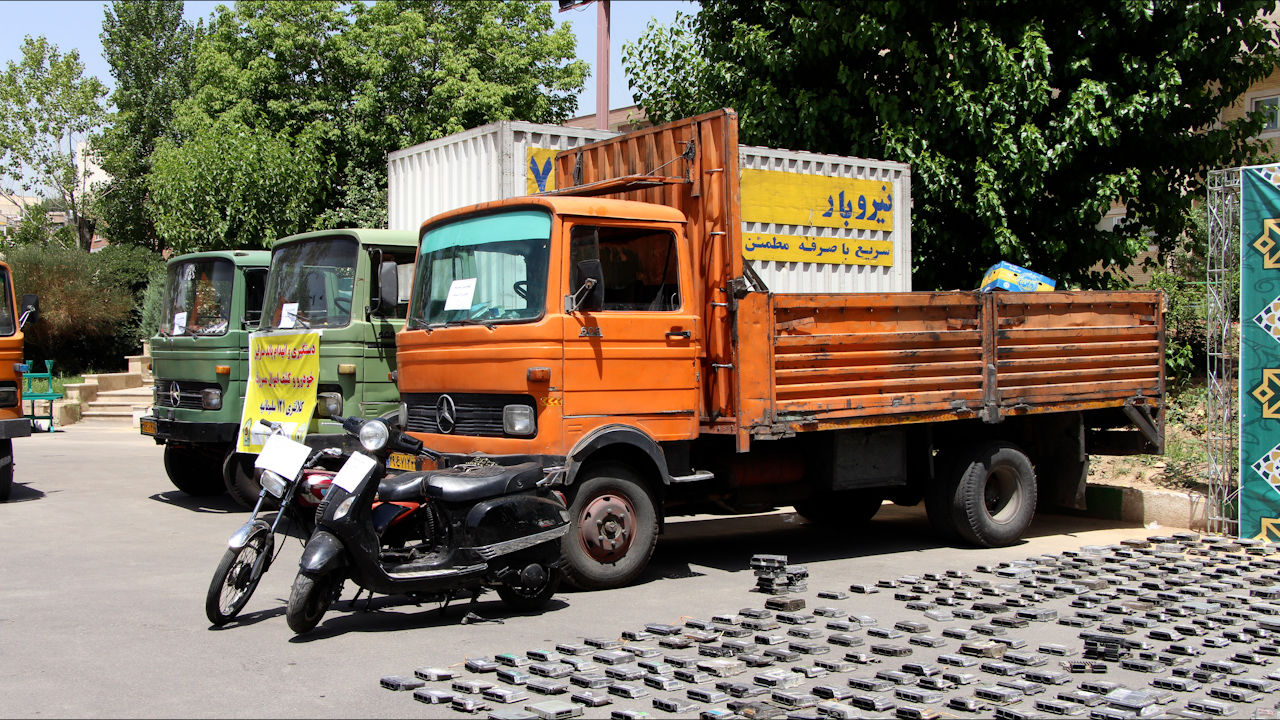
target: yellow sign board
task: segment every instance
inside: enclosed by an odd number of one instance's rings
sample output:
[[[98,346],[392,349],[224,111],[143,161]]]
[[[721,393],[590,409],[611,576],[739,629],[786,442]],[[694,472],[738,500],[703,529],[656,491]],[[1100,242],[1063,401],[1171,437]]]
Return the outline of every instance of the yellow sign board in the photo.
[[[257,420],[264,419],[282,424],[291,438],[300,442],[304,439],[316,405],[319,374],[319,355],[320,335],[317,331],[301,330],[292,332],[251,333],[249,344],[249,380],[241,421],[237,450],[246,453],[259,453],[268,436]]]
[[[893,183],[873,180],[823,176],[747,168],[742,170],[740,184],[742,221],[800,226],[892,231],[894,227]]]
[[[744,233],[744,258],[765,261],[800,262],[858,265],[893,266],[893,243],[888,241],[751,233]]]
[[[554,159],[559,150],[542,148],[529,147],[526,152],[526,194],[533,194],[556,189],[554,170]]]

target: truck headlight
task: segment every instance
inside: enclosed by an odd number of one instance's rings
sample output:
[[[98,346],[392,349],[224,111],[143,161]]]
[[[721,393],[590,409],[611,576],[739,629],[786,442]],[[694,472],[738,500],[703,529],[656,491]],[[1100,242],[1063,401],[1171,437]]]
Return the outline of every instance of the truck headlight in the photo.
[[[361,426],[358,437],[362,446],[369,452],[377,452],[385,447],[389,439],[389,430],[386,424],[380,420],[368,420]]]
[[[219,410],[222,406],[222,391],[218,388],[206,389],[201,391],[201,403],[203,409],[214,410]]]
[[[534,409],[526,405],[518,404],[512,404],[504,406],[503,415],[503,428],[505,434],[520,436],[530,436],[535,434],[536,428]]]
[[[328,417],[341,416],[343,409],[343,401],[340,393],[332,392],[319,393],[317,401],[317,407],[322,417]]]
[[[287,482],[281,475],[269,470],[263,470],[259,479],[261,486],[269,493],[277,498],[282,498],[287,487]]]

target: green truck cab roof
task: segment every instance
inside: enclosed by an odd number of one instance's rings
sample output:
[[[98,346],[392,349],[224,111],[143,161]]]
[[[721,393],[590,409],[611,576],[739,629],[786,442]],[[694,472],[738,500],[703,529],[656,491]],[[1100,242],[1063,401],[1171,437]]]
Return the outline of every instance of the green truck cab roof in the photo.
[[[166,264],[171,265],[176,263],[202,259],[226,259],[232,261],[236,266],[251,267],[267,267],[270,262],[270,252],[266,250],[215,250],[190,253],[170,258]]]
[[[416,231],[358,228],[345,228],[314,231],[293,235],[278,239],[272,244],[273,250],[284,244],[324,237],[352,237],[363,246],[376,245],[416,247],[418,243],[418,235]]]

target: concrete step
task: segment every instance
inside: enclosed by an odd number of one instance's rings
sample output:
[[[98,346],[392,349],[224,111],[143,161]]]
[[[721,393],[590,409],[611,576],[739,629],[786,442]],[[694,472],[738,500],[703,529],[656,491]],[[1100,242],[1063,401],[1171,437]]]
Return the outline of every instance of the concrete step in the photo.
[[[100,413],[112,413],[116,412],[130,414],[135,410],[149,410],[151,406],[149,401],[145,402],[115,402],[98,400],[90,403],[85,409],[84,414]]]

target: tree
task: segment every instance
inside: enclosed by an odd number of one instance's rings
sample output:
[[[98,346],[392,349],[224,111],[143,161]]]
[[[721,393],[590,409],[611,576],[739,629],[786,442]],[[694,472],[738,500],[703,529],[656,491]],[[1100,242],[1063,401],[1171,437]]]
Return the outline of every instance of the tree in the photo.
[[[912,245],[916,287],[974,287],[984,267],[1003,259],[1055,276],[1060,283],[1099,287],[1119,281],[1107,273],[1127,265],[1152,237],[1168,249],[1185,230],[1189,207],[1207,169],[1249,162],[1259,150],[1251,140],[1261,126],[1258,116],[1217,127],[1219,112],[1277,66],[1278,54],[1260,12],[1273,4],[1259,0],[1216,2],[1098,0],[1088,3],[1047,3],[1030,0],[964,0],[952,4],[913,0],[836,3],[813,0],[705,0],[690,35],[657,26],[624,52],[638,103],[652,116],[668,119],[728,105],[741,111],[743,142],[908,162],[912,170]],[[1124,204],[1127,214],[1112,232],[1094,227],[1114,202]],[[667,51],[640,56],[642,47]]]
[[[584,64],[573,61],[573,37],[567,28],[554,28],[547,3],[452,0],[386,0],[372,4],[319,0],[285,3],[241,0],[232,10],[220,5],[207,34],[196,46],[190,96],[176,105],[174,138],[159,140],[148,188],[159,235],[179,248],[258,245],[286,231],[386,223],[386,152],[499,119],[559,122],[572,112],[586,73]],[[285,164],[266,167],[261,178],[234,178],[263,158]]]
[[[111,178],[96,194],[96,208],[100,223],[100,232],[114,244],[133,244],[163,251],[147,201],[147,179],[152,167],[152,156],[159,138],[173,138],[173,105],[189,93],[193,46],[203,27],[184,22],[182,1],[118,0],[105,9],[101,35],[103,50],[116,84],[110,99],[116,108],[102,134],[95,138],[94,147],[102,168]]]
[[[24,208],[28,205],[24,199],[47,188],[56,193],[64,203],[74,224],[80,246],[87,250],[92,242],[93,222],[85,212],[89,168],[78,145],[101,123],[105,112],[101,103],[107,91],[97,78],[84,76],[84,67],[76,50],[63,54],[45,38],[25,36],[19,62],[9,61],[0,76],[0,194]]]

